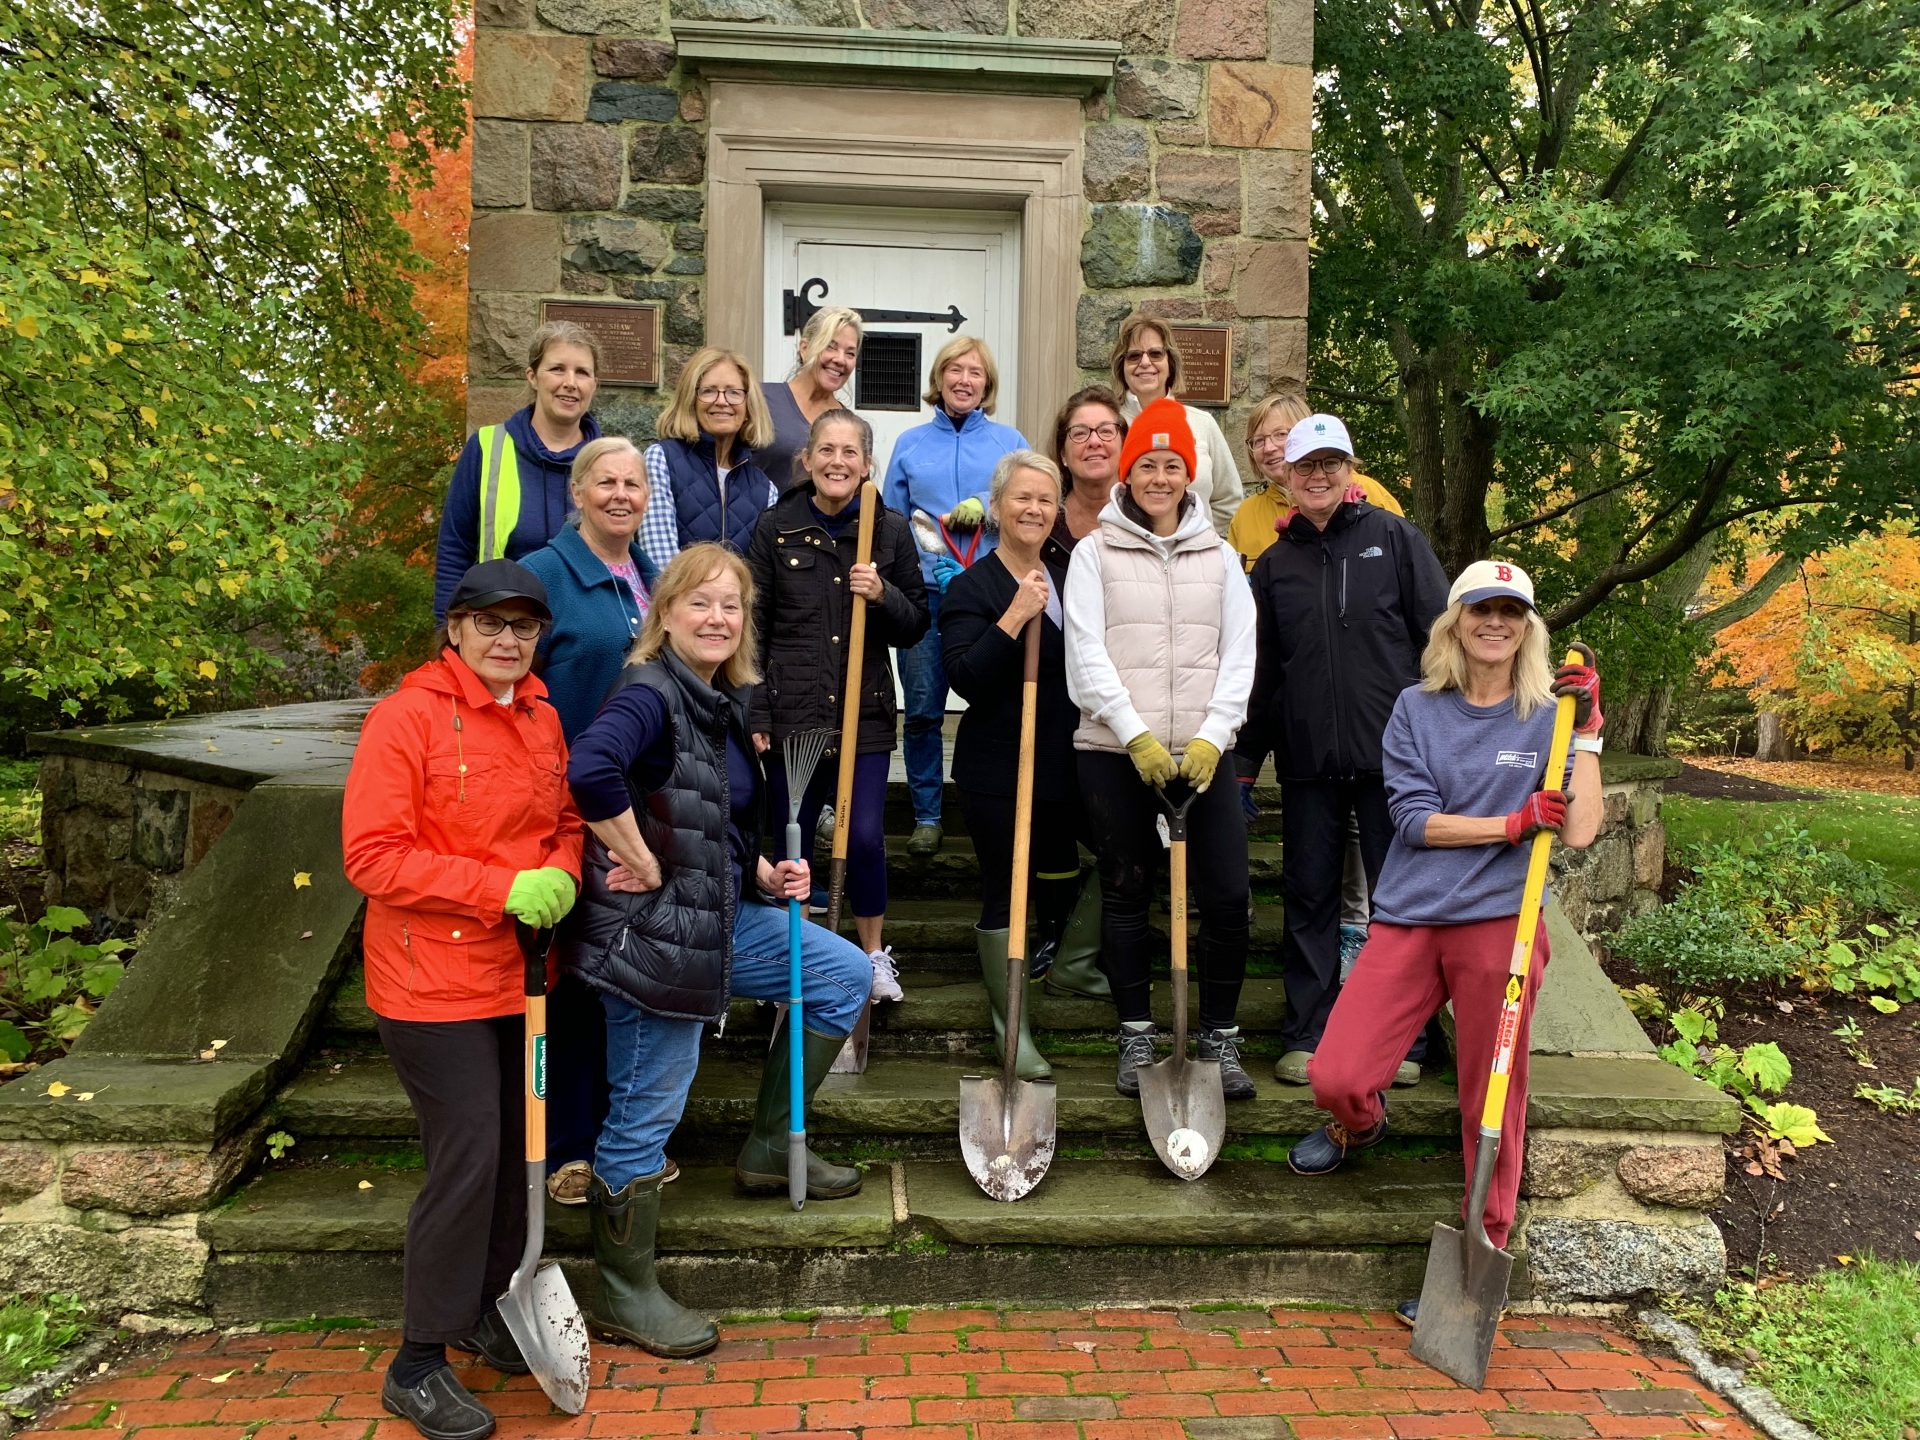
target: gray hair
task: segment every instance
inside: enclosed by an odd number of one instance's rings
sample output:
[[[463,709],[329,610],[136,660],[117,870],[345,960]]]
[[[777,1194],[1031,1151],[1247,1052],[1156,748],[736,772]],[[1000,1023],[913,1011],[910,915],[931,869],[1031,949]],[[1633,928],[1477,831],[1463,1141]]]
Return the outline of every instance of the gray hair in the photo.
[[[640,459],[641,451],[627,436],[608,436],[604,435],[585,444],[577,451],[571,464],[569,479],[570,489],[577,489],[586,481],[595,465],[611,454],[631,454]],[[644,479],[644,463],[642,473]]]
[[[1063,486],[1060,467],[1050,457],[1031,449],[1016,449],[1001,456],[992,473],[989,490],[989,508],[997,509],[1006,488],[1015,473],[1024,470],[1034,471],[1050,478],[1054,485],[1056,502],[1062,498]]]

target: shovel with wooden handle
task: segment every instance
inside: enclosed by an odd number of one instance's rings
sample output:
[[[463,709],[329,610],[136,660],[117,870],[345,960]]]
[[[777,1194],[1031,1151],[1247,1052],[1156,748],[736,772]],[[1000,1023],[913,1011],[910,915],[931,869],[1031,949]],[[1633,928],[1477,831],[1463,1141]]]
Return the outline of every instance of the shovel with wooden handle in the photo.
[[[532,1374],[552,1402],[568,1415],[582,1412],[588,1392],[589,1336],[581,1311],[558,1264],[542,1267],[546,1195],[546,957],[553,933],[516,922],[524,961],[525,1037],[525,1146],[527,1233],[521,1261],[496,1305]]]
[[[835,818],[829,874],[829,901],[825,924],[830,931],[838,933],[844,895],[852,797],[858,736],[861,687],[866,634],[867,602],[864,596],[851,595],[846,676],[842,708],[835,805]],[[832,1073],[864,1073],[868,1057],[872,1004],[869,998],[832,1069]],[[880,505],[879,487],[869,480],[861,486],[855,564],[871,564],[875,518]]]
[[[1499,1150],[1515,1047],[1521,1022],[1554,833],[1543,829],[1533,837],[1519,918],[1478,1137],[1463,1229],[1435,1224],[1411,1348],[1412,1355],[1464,1385],[1483,1389],[1501,1312],[1505,1307],[1513,1262],[1510,1253],[1492,1244],[1484,1226],[1484,1211]],[[1575,698],[1563,695],[1558,702],[1541,789],[1563,789],[1575,711]],[[1592,663],[1592,651],[1576,644],[1565,663]]]
[[[1025,625],[1021,723],[1018,757],[1002,1064],[1000,1076],[962,1076],[960,1083],[959,1136],[969,1173],[988,1197],[1012,1203],[1030,1192],[1046,1175],[1056,1148],[1056,1091],[1052,1080],[1020,1080],[1017,1075],[1020,1028],[1028,978],[1026,953],[1039,657],[1041,620],[1037,615]]]

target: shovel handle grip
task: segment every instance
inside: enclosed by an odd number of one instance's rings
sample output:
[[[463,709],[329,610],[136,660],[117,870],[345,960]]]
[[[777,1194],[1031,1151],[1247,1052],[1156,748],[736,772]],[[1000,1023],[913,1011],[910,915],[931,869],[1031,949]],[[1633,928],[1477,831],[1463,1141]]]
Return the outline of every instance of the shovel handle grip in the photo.
[[[1508,1097],[1513,1060],[1525,1002],[1554,834],[1544,829],[1532,838],[1527,872],[1506,988],[1504,992],[1490,1077],[1480,1121],[1482,1136],[1491,1135],[1497,1144]],[[1574,723],[1575,699],[1565,694],[1557,700],[1553,730],[1542,775],[1541,789],[1564,789]],[[1576,664],[1592,654],[1581,644],[1568,652],[1566,664]]]
[[[525,1089],[524,1160],[545,1166],[547,1149],[545,1116],[547,1031],[546,959],[554,933],[549,929],[536,931],[521,921],[515,923],[524,961],[524,1002],[525,1006],[523,1072]]]

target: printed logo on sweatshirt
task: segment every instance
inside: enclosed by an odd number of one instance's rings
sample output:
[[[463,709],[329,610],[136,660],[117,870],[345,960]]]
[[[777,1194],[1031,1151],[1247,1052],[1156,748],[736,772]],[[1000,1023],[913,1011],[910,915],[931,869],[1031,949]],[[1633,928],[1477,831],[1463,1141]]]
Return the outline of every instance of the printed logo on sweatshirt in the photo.
[[[1370,546],[1359,553],[1358,558],[1364,559],[1369,558],[1380,558],[1384,555],[1382,548],[1378,546]]]
[[[1496,765],[1501,767],[1520,768],[1531,770],[1537,769],[1538,752],[1523,752],[1512,750],[1503,750],[1498,752]]]

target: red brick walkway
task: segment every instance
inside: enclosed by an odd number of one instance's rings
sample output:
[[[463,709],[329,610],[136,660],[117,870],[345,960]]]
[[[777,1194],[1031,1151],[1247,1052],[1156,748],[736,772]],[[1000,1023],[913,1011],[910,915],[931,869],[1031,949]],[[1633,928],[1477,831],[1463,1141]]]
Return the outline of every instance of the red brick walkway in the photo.
[[[1674,1360],[1647,1354],[1609,1322],[1579,1318],[1515,1318],[1504,1326],[1484,1393],[1464,1389],[1409,1358],[1409,1332],[1388,1315],[1309,1310],[1195,1312],[1126,1309],[1061,1311],[930,1310],[812,1321],[726,1324],[719,1349],[698,1361],[660,1362],[635,1349],[597,1343],[588,1413],[572,1418],[553,1413],[532,1382],[475,1366],[462,1373],[500,1417],[503,1440],[523,1437],[789,1434],[797,1440],[1426,1440],[1430,1437],[1753,1436],[1754,1432]],[[383,1416],[377,1395],[395,1334],[344,1328],[322,1333],[203,1335],[144,1352],[81,1385],[21,1440],[415,1440],[410,1426]]]

